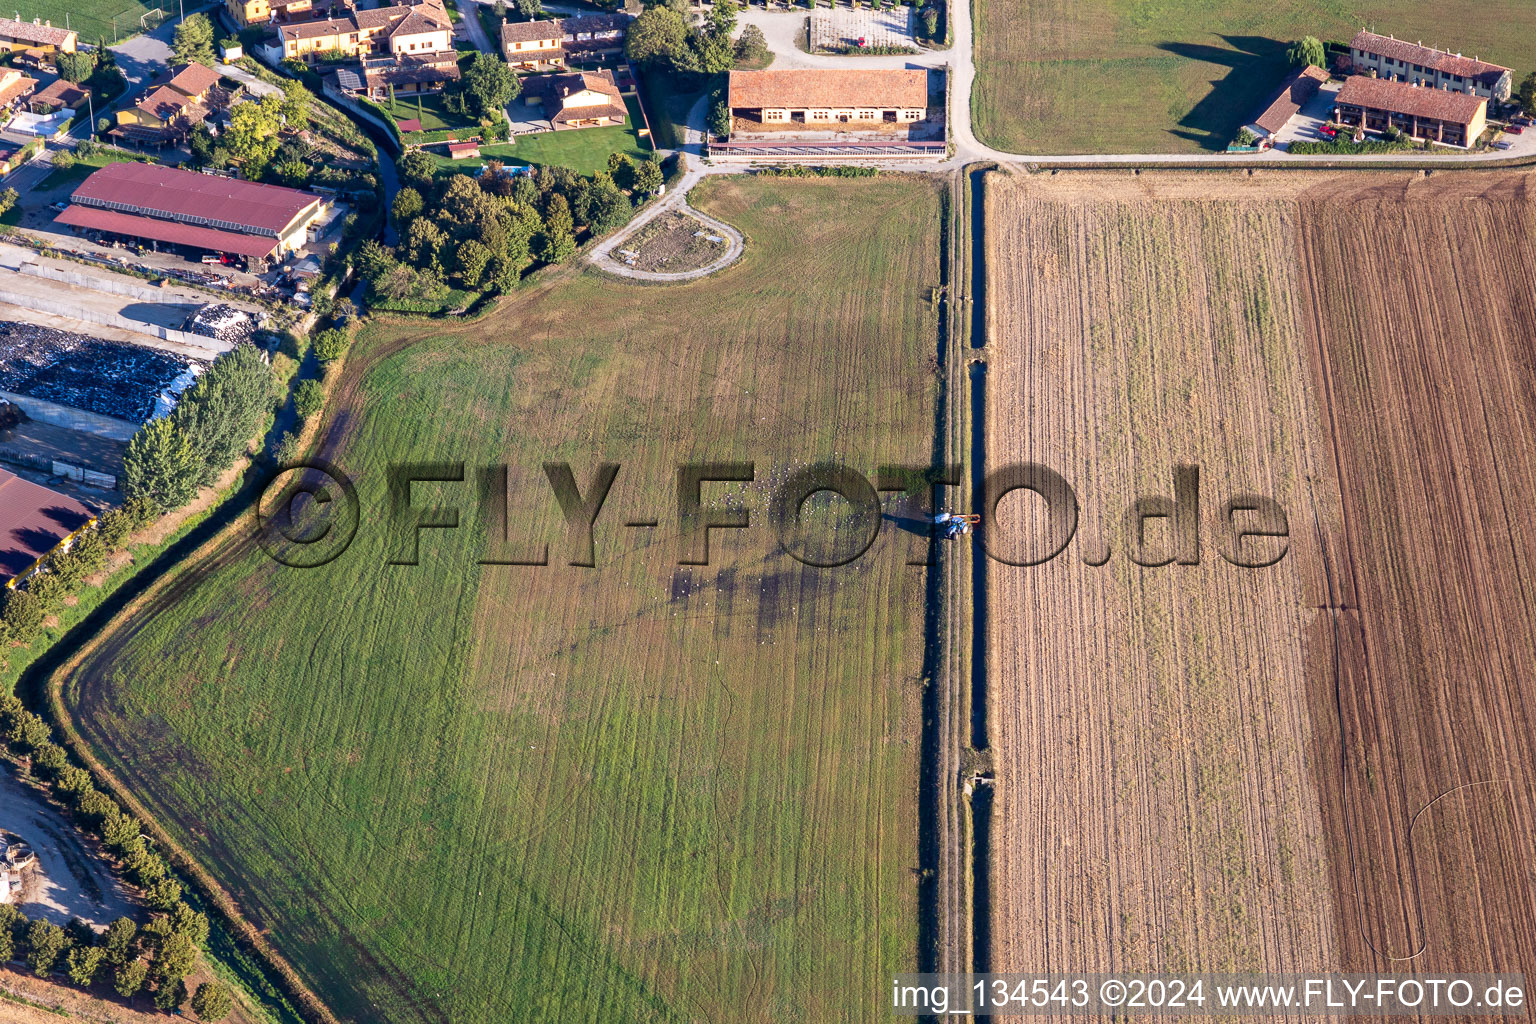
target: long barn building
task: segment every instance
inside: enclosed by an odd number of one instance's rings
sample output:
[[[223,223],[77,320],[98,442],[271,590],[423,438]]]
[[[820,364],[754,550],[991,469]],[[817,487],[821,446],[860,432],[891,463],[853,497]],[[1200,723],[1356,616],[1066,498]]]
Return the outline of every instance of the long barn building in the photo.
[[[1344,82],[1335,99],[1335,117],[1341,123],[1374,131],[1394,127],[1413,137],[1465,148],[1476,142],[1486,127],[1487,100],[1481,96],[1353,75]]]
[[[113,163],[93,173],[73,193],[70,205],[57,217],[57,223],[81,230],[191,250],[239,256],[257,265],[278,259],[305,246],[309,228],[324,210],[320,197],[301,190],[231,179],[145,163]]]
[[[730,71],[728,89],[731,115],[767,125],[857,126],[885,123],[910,124],[926,119],[928,103],[928,78],[926,70],[840,70],[796,69],[797,70]]]

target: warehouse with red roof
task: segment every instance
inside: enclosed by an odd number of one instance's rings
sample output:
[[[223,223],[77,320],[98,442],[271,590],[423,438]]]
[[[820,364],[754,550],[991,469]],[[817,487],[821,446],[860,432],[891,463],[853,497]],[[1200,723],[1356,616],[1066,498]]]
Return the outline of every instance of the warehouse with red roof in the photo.
[[[304,247],[310,227],[325,210],[319,196],[301,190],[238,180],[145,163],[113,163],[91,174],[73,193],[70,205],[58,216],[57,222],[84,232],[94,232],[164,246],[244,257],[253,264],[267,264]]]

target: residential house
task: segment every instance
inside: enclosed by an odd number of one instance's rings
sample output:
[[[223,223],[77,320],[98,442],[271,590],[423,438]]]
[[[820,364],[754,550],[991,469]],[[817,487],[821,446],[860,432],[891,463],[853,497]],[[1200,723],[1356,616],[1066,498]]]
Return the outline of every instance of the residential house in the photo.
[[[1471,147],[1486,129],[1487,98],[1471,94],[1363,76],[1351,76],[1346,80],[1335,101],[1335,121],[1373,131],[1394,127],[1413,137],[1458,147]]]
[[[366,58],[362,60],[358,69],[341,69],[336,74],[336,85],[343,92],[354,95],[362,94],[375,101],[385,100],[392,96],[438,93],[462,76],[454,50],[438,53],[413,56]]]
[[[135,105],[117,112],[114,134],[128,140],[164,144],[179,141],[196,125],[204,121],[214,106],[228,106],[229,96],[219,84],[220,76],[214,69],[199,63],[191,63],[165,75],[151,84],[146,93]]]
[[[1248,128],[1261,138],[1269,138],[1281,131],[1329,78],[1327,71],[1312,65],[1308,65],[1289,74],[1271,101]]]
[[[1454,53],[1408,42],[1362,30],[1350,42],[1350,61],[1353,72],[1414,85],[1469,94],[1500,102],[1509,100],[1512,89],[1511,69]]]
[[[242,28],[272,22],[294,22],[329,17],[333,9],[344,5],[341,0],[253,0],[226,0],[226,7],[232,19]]]
[[[563,34],[560,21],[556,20],[503,23],[501,30],[501,48],[506,61],[516,70],[534,72],[564,68],[566,59],[563,44]]]
[[[885,123],[910,124],[926,119],[928,100],[927,71],[911,69],[893,70],[841,70],[801,69],[794,70],[730,71],[728,83],[728,101],[732,116],[775,127],[797,125],[832,127],[842,125],[852,127]]]
[[[422,2],[351,12],[344,17],[279,25],[278,33],[282,59],[301,59],[312,62],[326,55],[335,54],[351,58],[386,55],[399,56],[417,56],[452,51],[452,23],[440,0],[422,0]]]
[[[599,71],[530,76],[523,81],[523,94],[528,105],[539,104],[554,131],[608,125],[622,125],[626,121],[627,107],[611,72],[604,69]]]
[[[0,18],[0,50],[39,50],[49,54],[57,52],[72,52],[76,50],[77,36],[75,31],[51,26],[51,22],[41,22],[36,19],[29,23],[18,20]]]
[[[32,94],[28,102],[28,107],[33,113],[44,114],[52,114],[65,109],[76,110],[86,105],[89,95],[87,87],[58,78],[43,89]]]
[[[568,59],[580,60],[586,58],[598,59],[617,55],[623,52],[630,15],[622,12],[575,15],[559,20],[563,48]]]
[[[0,111],[10,111],[32,94],[37,85],[37,81],[13,68],[0,69]]]

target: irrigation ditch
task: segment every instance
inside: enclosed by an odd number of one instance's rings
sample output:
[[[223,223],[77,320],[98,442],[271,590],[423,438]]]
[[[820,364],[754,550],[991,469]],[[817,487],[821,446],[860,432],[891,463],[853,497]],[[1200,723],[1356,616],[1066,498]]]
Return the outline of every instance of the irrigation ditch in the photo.
[[[971,543],[936,543],[925,592],[922,723],[919,812],[919,915],[917,971],[963,973],[989,970],[991,957],[990,850],[992,782],[987,719],[987,579],[985,559],[974,535]],[[945,192],[937,362],[939,368],[932,461],[956,488],[948,509],[977,511],[985,465],[986,378],[983,263],[984,227],[979,185],[990,164],[954,173]]]

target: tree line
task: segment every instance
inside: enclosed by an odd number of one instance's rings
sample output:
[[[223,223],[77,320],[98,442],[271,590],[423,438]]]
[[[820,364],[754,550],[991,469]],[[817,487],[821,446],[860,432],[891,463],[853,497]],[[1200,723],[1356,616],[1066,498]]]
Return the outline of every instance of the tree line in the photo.
[[[532,174],[516,174],[493,159],[478,179],[460,173],[436,180],[436,161],[415,150],[397,161],[402,184],[390,210],[400,241],[393,248],[374,241],[364,242],[353,255],[353,267],[368,284],[375,299],[428,303],[441,296],[449,284],[468,290],[510,291],[532,263],[563,263],[575,255],[577,230],[583,226],[600,235],[627,223],[635,206],[660,188],[664,176],[656,158],[637,162],[626,154],[611,154],[607,169],[586,178],[565,167],[542,167]]]
[[[20,958],[39,978],[64,973],[74,985],[87,989],[98,983],[109,984],[124,999],[149,993],[158,1009],[175,1011],[190,999],[184,980],[196,968],[198,951],[209,935],[208,917],[183,900],[183,890],[164,858],[148,848],[140,821],[125,813],[114,799],[96,788],[89,771],[71,764],[63,748],[54,742],[48,723],[11,694],[0,698],[0,741],[12,756],[26,761],[29,774],[45,785],[81,830],[100,839],[118,873],[141,892],[144,904],[157,912],[142,929],[126,916],[115,921],[100,935],[77,920],[64,927],[42,920],[29,920],[10,904],[0,905],[0,963]],[[191,997],[191,1006],[202,1020],[219,1021],[229,1011],[229,994],[218,985],[204,984]]]

